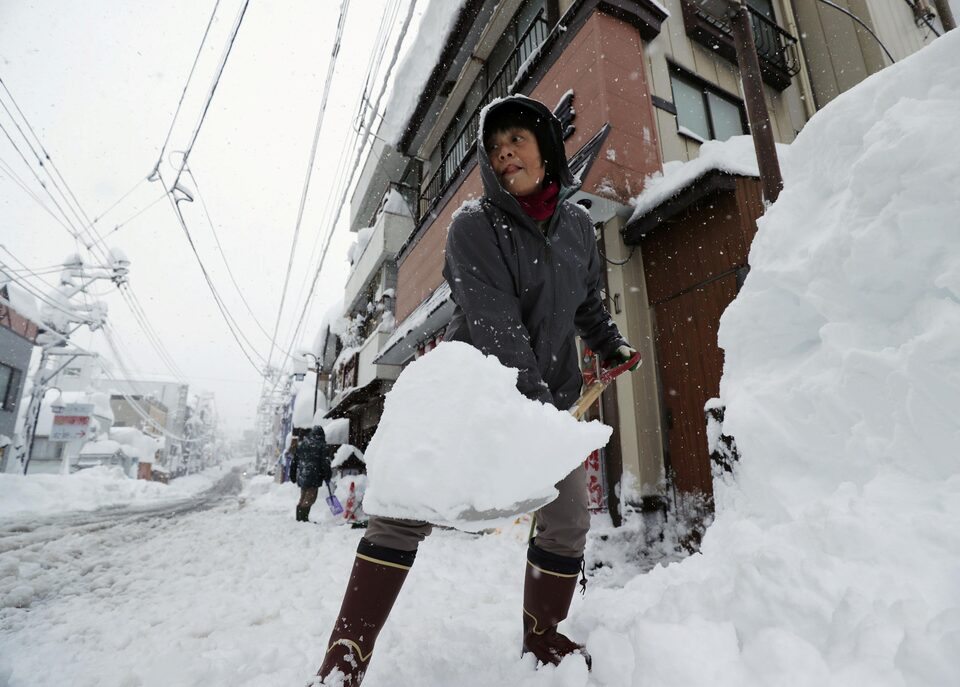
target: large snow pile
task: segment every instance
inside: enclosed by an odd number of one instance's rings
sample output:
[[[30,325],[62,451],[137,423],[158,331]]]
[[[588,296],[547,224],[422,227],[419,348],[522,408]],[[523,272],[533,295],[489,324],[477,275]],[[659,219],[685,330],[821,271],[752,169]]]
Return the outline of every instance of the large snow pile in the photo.
[[[761,222],[750,256],[751,272],[740,295],[724,315],[718,337],[727,357],[720,392],[726,404],[725,431],[734,435],[743,457],[734,481],[718,486],[718,515],[703,540],[702,554],[632,581],[622,593],[604,589],[605,603],[586,605],[595,665],[620,671],[620,685],[953,685],[960,679],[960,267],[960,32],[955,31],[841,96],[810,121],[784,159],[785,190]]]
[[[468,344],[447,341],[407,366],[386,398],[383,416],[365,454],[370,479],[363,506],[367,513],[427,521],[471,531],[501,523],[503,519],[484,514],[494,510],[510,510],[520,503],[536,500],[546,503],[557,495],[554,485],[609,439],[612,429],[598,422],[580,423],[568,413],[526,398],[516,390],[517,370],[502,366],[494,356],[485,356]]]

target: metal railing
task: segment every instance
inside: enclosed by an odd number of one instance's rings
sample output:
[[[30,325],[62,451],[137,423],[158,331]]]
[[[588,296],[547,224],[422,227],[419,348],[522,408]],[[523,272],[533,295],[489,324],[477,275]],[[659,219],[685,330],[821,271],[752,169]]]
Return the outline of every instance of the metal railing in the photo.
[[[517,45],[480,99],[479,103],[470,115],[420,194],[417,206],[418,213],[416,218],[418,223],[432,210],[452,182],[463,169],[475,148],[481,112],[484,106],[494,99],[504,97],[513,93],[516,80],[522,68],[546,40],[550,31],[542,9],[518,40]],[[460,122],[456,118],[444,134],[442,141]]]
[[[751,20],[751,26],[758,55],[761,65],[774,69],[788,79],[798,74],[801,68],[797,46],[797,39],[752,7],[747,6]],[[732,42],[732,30],[729,24],[712,16],[692,3],[686,2],[683,7],[687,11],[692,11],[699,20],[709,25]]]

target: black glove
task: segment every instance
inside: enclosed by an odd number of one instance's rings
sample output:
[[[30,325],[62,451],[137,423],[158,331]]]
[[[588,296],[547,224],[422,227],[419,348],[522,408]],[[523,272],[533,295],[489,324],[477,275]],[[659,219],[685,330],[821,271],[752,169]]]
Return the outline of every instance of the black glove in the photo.
[[[637,352],[635,349],[625,344],[620,346],[604,361],[608,367],[616,367],[625,363],[631,359]],[[642,362],[639,358],[636,363],[628,369],[631,371],[636,370]]]

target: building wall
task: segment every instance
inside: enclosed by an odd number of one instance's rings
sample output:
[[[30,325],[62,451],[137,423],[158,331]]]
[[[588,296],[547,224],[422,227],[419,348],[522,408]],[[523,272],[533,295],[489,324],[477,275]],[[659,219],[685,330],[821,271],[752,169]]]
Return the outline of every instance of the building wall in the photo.
[[[669,71],[671,63],[691,72],[723,91],[741,100],[744,97],[736,64],[716,55],[687,36],[682,13],[681,0],[662,0],[662,4],[670,11],[670,17],[664,22],[662,32],[646,46],[646,67],[653,94],[672,103],[673,97]],[[802,92],[798,80],[794,77],[793,84],[781,93],[765,84],[764,88],[775,141],[783,143],[791,143],[806,121]],[[663,161],[689,160],[698,157],[700,141],[679,134],[676,117],[668,111],[655,109],[656,119]],[[786,30],[788,14],[782,4],[774,3],[779,25]]]
[[[479,167],[475,166],[444,207],[436,209],[436,219],[413,247],[409,249],[398,265],[396,315],[397,321],[401,322],[443,282],[442,272],[444,251],[447,233],[453,214],[464,201],[482,196],[482,183],[480,179]]]
[[[9,410],[0,409],[0,433],[12,438],[14,433],[18,409],[21,401],[34,344],[4,326],[0,326],[0,362],[20,371],[20,379],[14,392],[14,397],[19,401]]]
[[[876,40],[852,19],[841,12],[823,3],[793,0],[794,11],[803,39],[804,54],[817,108],[821,108],[843,92],[891,63]],[[927,26],[917,27],[912,11],[905,2],[891,0],[883,2],[872,0],[834,0],[837,4],[849,10],[871,27],[896,61],[903,59],[933,41],[935,37]]]
[[[858,16],[864,17],[859,13],[868,11],[874,30],[892,55],[898,61],[912,54],[937,38],[926,25],[917,26],[912,11],[905,2],[868,2],[864,0],[856,0],[853,5],[859,6]],[[934,20],[933,23],[939,32],[942,26],[938,20]],[[933,7],[932,1],[929,6]]]
[[[623,218],[615,217],[604,228],[605,253],[612,262],[626,262],[620,267],[610,267],[607,273],[611,315],[624,336],[641,354],[642,365],[633,373],[620,377],[615,383],[615,391],[619,410],[621,449],[624,471],[631,474],[640,496],[662,495],[664,482],[664,438],[662,434],[662,411],[660,403],[660,386],[655,354],[654,325],[652,310],[647,304],[647,290],[641,251],[625,246],[619,236],[624,223]]]

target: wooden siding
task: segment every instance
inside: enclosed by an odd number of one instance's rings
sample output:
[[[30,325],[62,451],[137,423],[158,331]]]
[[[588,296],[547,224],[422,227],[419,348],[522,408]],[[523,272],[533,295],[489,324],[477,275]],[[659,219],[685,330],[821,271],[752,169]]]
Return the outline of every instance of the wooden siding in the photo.
[[[702,200],[666,222],[642,239],[641,246],[645,269],[647,292],[655,317],[655,344],[668,443],[667,463],[676,490],[712,495],[711,471],[707,447],[703,406],[708,399],[718,396],[724,356],[717,343],[717,330],[722,313],[737,294],[737,269],[747,266],[750,246],[756,231],[756,221],[763,209],[759,180],[738,177],[734,191],[719,192]]]

